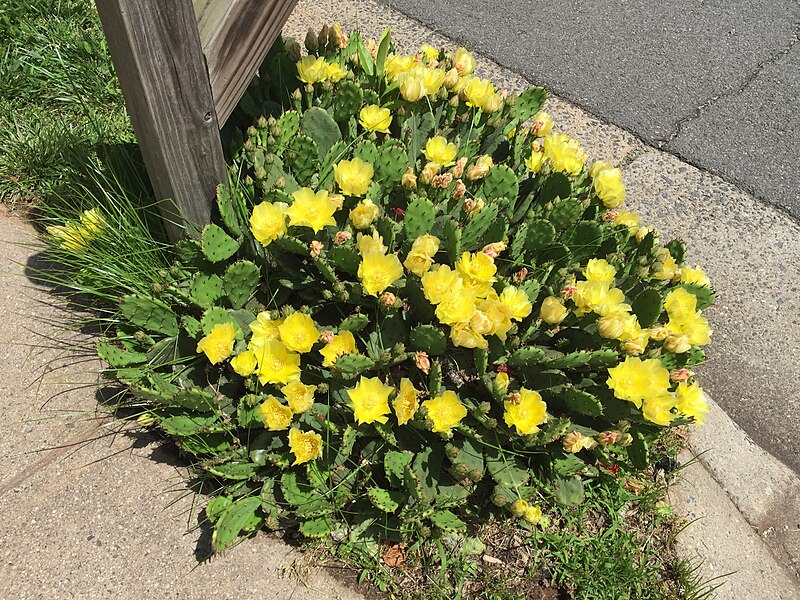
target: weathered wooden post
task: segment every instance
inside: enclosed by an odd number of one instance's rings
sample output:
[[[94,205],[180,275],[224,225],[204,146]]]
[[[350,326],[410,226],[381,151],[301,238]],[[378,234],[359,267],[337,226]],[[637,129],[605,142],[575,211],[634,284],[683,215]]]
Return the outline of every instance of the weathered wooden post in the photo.
[[[211,207],[217,184],[226,181],[226,171],[218,129],[231,113],[295,5],[297,0],[194,0],[96,0],[111,55],[143,157],[170,236],[174,240],[187,235],[196,235],[210,219]]]

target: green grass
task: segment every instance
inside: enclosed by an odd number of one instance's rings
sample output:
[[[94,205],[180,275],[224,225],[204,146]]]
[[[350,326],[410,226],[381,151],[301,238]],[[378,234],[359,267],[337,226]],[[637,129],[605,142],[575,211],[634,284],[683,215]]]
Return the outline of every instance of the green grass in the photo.
[[[0,159],[0,200],[10,204],[47,201],[53,194],[63,194],[64,189],[83,178],[82,165],[100,146],[133,140],[132,133],[94,4],[91,0],[40,0],[36,2],[5,0],[0,20]]]

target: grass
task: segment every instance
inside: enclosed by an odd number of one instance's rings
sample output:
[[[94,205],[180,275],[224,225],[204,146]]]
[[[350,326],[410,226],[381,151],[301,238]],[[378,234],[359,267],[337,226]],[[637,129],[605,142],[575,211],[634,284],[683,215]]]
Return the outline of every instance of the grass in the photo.
[[[147,290],[159,270],[169,267],[169,248],[164,245],[150,191],[136,156],[120,146],[134,139],[92,0],[5,0],[0,23],[0,200],[10,205],[36,206],[34,216],[41,226],[78,219],[83,210],[99,208],[109,224],[102,236],[81,255],[52,246],[50,255],[62,265],[38,275],[94,301],[99,321],[106,326],[114,322],[115,301],[120,293]],[[505,600],[574,598],[588,600],[601,599],[704,600],[714,587],[704,582],[698,566],[676,557],[672,541],[682,525],[664,502],[666,482],[653,471],[648,479],[603,479],[588,488],[586,501],[578,507],[545,506],[550,525],[542,528],[495,523],[483,524],[468,537],[446,537],[436,540],[420,540],[408,546],[385,546],[374,555],[346,545],[308,553],[305,561],[331,560],[331,549],[337,565],[356,575],[350,579],[372,584],[370,589],[406,600],[468,599]],[[673,455],[675,447],[660,450]]]

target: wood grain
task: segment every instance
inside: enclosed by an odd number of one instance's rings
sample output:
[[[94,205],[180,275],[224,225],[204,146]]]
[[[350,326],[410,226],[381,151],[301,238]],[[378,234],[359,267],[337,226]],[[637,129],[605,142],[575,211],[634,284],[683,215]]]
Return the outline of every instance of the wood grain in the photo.
[[[210,220],[211,207],[217,184],[227,179],[219,132],[219,127],[193,6],[190,0],[97,0],[97,5],[111,55],[140,147],[170,235],[174,240],[187,234],[194,235]]]
[[[239,101],[295,6],[297,0],[194,0],[194,8],[207,65],[219,126],[223,125]]]

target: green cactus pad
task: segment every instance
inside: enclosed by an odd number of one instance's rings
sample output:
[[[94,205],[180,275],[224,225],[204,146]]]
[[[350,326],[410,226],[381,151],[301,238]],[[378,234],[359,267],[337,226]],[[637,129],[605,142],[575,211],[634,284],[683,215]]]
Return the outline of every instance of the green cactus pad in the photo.
[[[543,220],[533,220],[528,222],[524,240],[525,247],[528,251],[537,252],[549,247],[553,244],[556,236],[556,230],[551,222]]]
[[[574,476],[569,478],[557,478],[555,482],[554,496],[557,502],[564,506],[578,506],[583,502],[585,495],[582,481],[580,477]]]
[[[584,211],[584,208],[581,202],[572,198],[568,198],[555,202],[552,209],[546,214],[547,218],[554,226],[557,230],[561,230],[571,226],[579,220]]]
[[[330,535],[337,527],[337,522],[332,516],[325,515],[302,522],[299,527],[300,533],[306,537],[313,538],[321,538]]]
[[[628,456],[633,466],[639,469],[645,469],[649,464],[648,453],[649,455],[649,445],[642,432],[634,429],[631,433],[633,439],[631,444],[627,448]]]
[[[438,510],[433,513],[430,518],[433,525],[439,529],[446,531],[466,531],[466,524],[453,513],[449,510]]]
[[[331,265],[338,270],[353,276],[356,276],[361,260],[359,254],[352,248],[348,246],[334,246],[327,251],[326,258]]]
[[[512,353],[508,360],[508,364],[512,366],[530,366],[539,364],[545,361],[546,354],[543,349],[536,347],[528,347],[519,349]]]
[[[483,195],[487,200],[503,198],[515,200],[519,193],[519,183],[517,178],[512,169],[504,165],[499,165],[492,168],[483,181]],[[506,214],[513,212],[514,208],[512,205],[508,205],[503,207]]]
[[[98,356],[113,368],[120,368],[143,363],[147,361],[147,355],[139,352],[134,352],[119,348],[108,343],[99,341],[95,345]]]
[[[334,173],[333,168],[341,160],[346,159],[349,151],[349,147],[347,143],[343,141],[338,141],[332,145],[325,154],[321,162],[320,167],[318,186],[321,189],[332,183]]]
[[[120,312],[129,322],[136,326],[155,333],[159,333],[169,336],[176,336],[179,331],[178,321],[174,313],[162,302],[136,295],[125,295],[120,302]]]
[[[256,521],[256,512],[262,503],[258,497],[247,497],[240,499],[233,503],[218,516],[212,535],[212,547],[216,553],[222,552],[232,544],[246,527]]]
[[[344,319],[339,326],[339,329],[354,332],[362,331],[370,322],[368,315],[361,313],[356,313]]]
[[[277,126],[279,134],[276,138],[276,143],[279,149],[284,149],[297,132],[300,126],[300,115],[295,111],[286,111],[277,120]]]
[[[418,237],[429,232],[434,223],[435,215],[436,211],[431,201],[423,197],[417,196],[409,204],[406,211],[403,222],[403,227],[406,238],[410,243]]]
[[[595,256],[603,239],[603,234],[601,226],[597,222],[591,221],[579,221],[571,233],[567,238],[566,244],[569,248],[575,260],[580,260],[585,257]]]
[[[354,153],[354,157],[358,158],[366,162],[374,165],[378,157],[378,149],[374,142],[370,140],[363,140],[355,146]]]
[[[387,477],[393,485],[398,486],[404,485],[406,467],[410,467],[412,461],[415,455],[408,451],[404,451],[388,450],[384,456],[384,469]]]
[[[530,474],[529,470],[523,467],[518,459],[511,455],[498,451],[498,449],[486,446],[484,453],[486,466],[491,476],[497,483],[512,488],[520,487],[526,484],[530,478]]]
[[[572,183],[568,176],[562,173],[552,173],[547,176],[542,185],[538,194],[537,201],[540,205],[555,201],[557,199],[567,199],[571,197],[572,193]]]
[[[570,387],[564,391],[563,399],[568,407],[580,414],[597,417],[603,413],[603,405],[597,397],[590,393]]]
[[[516,98],[513,105],[516,118],[522,123],[533,117],[536,113],[540,111],[547,99],[547,93],[545,89],[541,87],[529,87]]]
[[[411,348],[416,351],[426,352],[430,355],[440,355],[444,353],[447,343],[447,339],[444,333],[438,328],[432,325],[420,325],[411,331],[409,337]]]
[[[390,513],[396,512],[405,498],[405,494],[399,491],[387,490],[379,488],[373,487],[366,492],[371,504],[383,512]]]
[[[341,140],[341,132],[337,124],[327,111],[317,107],[312,107],[303,114],[301,121],[301,127],[304,133],[313,139],[317,145],[320,158],[324,157],[330,148],[337,142]]]
[[[681,240],[677,239],[673,239],[664,246],[670,253],[670,254],[679,266],[682,266],[685,260],[686,248],[685,243]]]
[[[223,287],[226,295],[231,304],[235,308],[242,308],[255,291],[260,281],[260,269],[253,263],[249,261],[243,260],[232,264],[227,268],[223,278]]]
[[[336,91],[333,103],[333,117],[338,122],[346,121],[352,117],[357,116],[363,101],[363,93],[360,86],[355,83],[345,80],[337,83]]]
[[[238,218],[240,208],[244,206],[244,198],[241,198],[238,186],[231,187],[225,184],[221,184],[217,186],[216,200],[221,220],[231,234],[237,237],[242,236],[242,226]]]
[[[454,263],[457,261],[461,253],[461,243],[462,231],[456,221],[449,219],[444,224],[443,244],[447,254],[449,262]]]
[[[238,322],[232,314],[226,310],[220,307],[213,307],[206,310],[200,322],[203,333],[207,336],[213,329],[216,324],[232,323],[239,330],[241,329]]]
[[[285,155],[286,164],[291,168],[294,176],[298,183],[303,186],[307,186],[310,182],[312,177],[316,172],[318,167],[320,152],[314,140],[307,136],[303,135],[299,135],[292,139],[287,148]]]
[[[203,229],[201,242],[203,253],[208,260],[212,262],[218,262],[230,258],[239,248],[239,242],[232,238],[221,228],[214,224],[209,224]]]
[[[408,156],[405,147],[399,142],[395,140],[388,140],[380,146],[377,158],[374,163],[375,180],[381,183],[384,188],[390,188],[400,183],[402,176],[407,169],[408,161]]]
[[[200,272],[193,274],[190,285],[190,295],[198,304],[204,308],[208,308],[212,306],[216,300],[224,295],[222,278],[214,274],[208,275]]]
[[[347,379],[352,379],[369,370],[374,367],[374,361],[368,357],[360,354],[349,354],[339,357],[336,361],[333,371],[338,376]]]
[[[464,250],[472,250],[482,247],[486,242],[484,238],[485,235],[498,216],[498,209],[497,205],[487,203],[484,208],[471,218],[466,225],[463,230],[461,238],[461,244]]]
[[[646,288],[637,296],[631,304],[632,311],[637,316],[640,326],[644,328],[649,327],[657,321],[663,309],[662,298],[658,290],[651,288]]]

